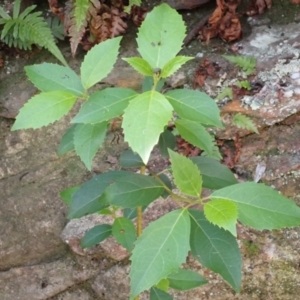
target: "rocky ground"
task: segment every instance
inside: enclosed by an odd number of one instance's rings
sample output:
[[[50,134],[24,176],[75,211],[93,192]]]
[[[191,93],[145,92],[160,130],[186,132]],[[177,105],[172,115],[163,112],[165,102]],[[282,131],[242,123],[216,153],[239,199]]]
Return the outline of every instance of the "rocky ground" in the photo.
[[[128,299],[128,254],[111,239],[94,248],[84,251],[79,246],[79,239],[88,228],[104,220],[96,215],[69,222],[66,217],[67,210],[58,193],[68,186],[78,185],[95,174],[117,168],[117,157],[128,145],[113,141],[113,136],[108,136],[104,148],[100,150],[93,164],[92,172],[88,172],[78,158],[72,153],[62,157],[56,155],[57,146],[71,116],[69,116],[51,126],[37,130],[11,132],[10,128],[19,109],[29,98],[37,92],[26,78],[23,69],[24,65],[54,60],[47,52],[36,50],[30,53],[7,56],[0,74],[0,208],[0,299],[31,300],[40,299],[79,300],[106,299]],[[242,55],[254,56],[258,60],[256,73],[249,79],[254,83],[258,82],[263,87],[260,92],[252,95],[238,94],[230,101],[225,98],[219,102],[222,112],[222,119],[227,125],[226,130],[217,133],[217,138],[223,141],[234,154],[237,139],[239,143],[239,159],[233,168],[240,180],[253,179],[257,166],[266,166],[260,181],[275,187],[300,205],[299,179],[300,175],[300,53],[299,6],[286,5],[286,1],[277,1],[265,15],[245,19],[246,33],[236,46],[213,40],[208,46],[195,40],[183,49],[184,53],[197,57],[168,81],[169,87],[184,86],[191,89],[195,84],[195,73],[205,57],[219,66],[214,76],[207,76],[204,85],[195,87],[206,91],[213,99],[240,74],[235,66],[222,58],[221,54],[232,54],[232,49]],[[211,299],[217,300],[242,299],[297,299],[300,292],[300,241],[298,228],[279,231],[260,232],[240,227],[239,242],[243,256],[243,285],[241,295],[236,295],[219,277],[204,269],[191,258],[188,262],[190,267],[201,272],[210,281],[207,285],[189,292],[174,294],[174,299],[184,300]],[[142,78],[129,68],[121,59],[112,73],[101,85],[127,86],[140,90]],[[252,118],[259,130],[259,135],[231,126],[232,115],[239,111]],[[129,57],[135,54],[134,28],[124,38],[121,56]],[[202,17],[208,14],[205,8],[182,12],[190,28]],[[158,200],[148,212],[149,218],[166,212],[172,208],[173,202]],[[73,68],[77,70],[83,56],[80,52],[76,59],[71,58],[68,46],[60,45]],[[148,299],[147,293],[140,298]]]

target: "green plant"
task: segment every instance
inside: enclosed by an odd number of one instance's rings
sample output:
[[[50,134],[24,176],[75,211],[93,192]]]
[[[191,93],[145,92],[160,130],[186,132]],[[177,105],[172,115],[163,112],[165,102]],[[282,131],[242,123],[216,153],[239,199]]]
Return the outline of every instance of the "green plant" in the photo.
[[[252,182],[239,183],[228,168],[215,159],[215,144],[206,127],[222,127],[218,108],[213,100],[204,93],[198,91],[181,89],[169,91],[165,94],[160,92],[161,81],[175,72],[192,57],[177,56],[185,36],[185,26],[180,16],[166,4],[162,4],[149,13],[139,30],[137,40],[140,57],[126,58],[127,62],[146,77],[142,94],[126,88],[107,88],[90,94],[88,90],[111,71],[117,58],[121,37],[108,40],[94,47],[87,54],[80,68],[81,78],[69,68],[47,63],[25,67],[29,79],[42,91],[33,97],[21,110],[12,129],[39,128],[59,119],[70,110],[77,98],[86,100],[72,122],[71,126],[64,135],[57,151],[61,154],[75,150],[87,167],[91,170],[92,158],[105,139],[110,122],[122,121],[123,135],[131,148],[120,155],[120,165],[124,168],[140,168],[140,174],[128,170],[110,171],[96,176],[79,187],[72,187],[62,192],[62,197],[69,206],[68,218],[77,218],[94,213],[110,214],[114,220],[113,224],[100,224],[88,231],[82,239],[82,247],[90,247],[113,235],[117,241],[131,253],[131,286],[130,299],[138,299],[138,295],[144,291],[150,289],[150,299],[173,299],[168,293],[168,288],[185,290],[203,285],[208,281],[197,272],[180,268],[189,252],[205,267],[221,275],[236,292],[240,292],[242,262],[236,237],[236,224],[238,219],[242,224],[259,230],[298,226],[300,222],[300,209],[296,204],[265,185]],[[142,233],[142,211],[158,197],[170,195],[179,208],[152,222]],[[205,151],[207,156],[188,158],[174,152],[174,137],[169,130],[168,125],[175,126],[180,135],[189,142]],[[169,155],[172,175],[180,194],[173,191],[173,187],[165,169],[156,174],[149,166],[150,152],[157,143],[163,155]],[[202,197],[203,187],[213,191],[209,196]],[[123,217],[116,217],[116,209],[123,209]],[[137,231],[131,220],[136,217]],[[194,209],[195,205],[202,206],[204,210]],[[144,175],[147,168],[151,176]],[[173,110],[178,117],[174,117]]]
[[[234,63],[238,66],[248,75],[252,74],[254,72],[256,64],[256,60],[254,57],[242,56],[233,56],[223,55],[223,57],[229,61]]]
[[[8,15],[0,5],[0,25],[4,25],[2,29],[1,40],[5,43],[10,47],[12,46],[27,50],[27,49],[31,49],[32,44],[35,44],[41,47],[45,48],[49,51],[62,63],[67,66],[67,64],[62,54],[56,45],[54,38],[51,31],[46,22],[41,16],[42,12],[32,12],[36,7],[36,5],[28,6],[20,15],[20,6],[21,0],[16,0],[14,4],[13,12],[13,16]]]
[[[252,131],[258,134],[259,133],[258,130],[252,120],[248,117],[240,113],[238,113],[233,117],[232,124],[240,128],[244,128],[248,130]]]

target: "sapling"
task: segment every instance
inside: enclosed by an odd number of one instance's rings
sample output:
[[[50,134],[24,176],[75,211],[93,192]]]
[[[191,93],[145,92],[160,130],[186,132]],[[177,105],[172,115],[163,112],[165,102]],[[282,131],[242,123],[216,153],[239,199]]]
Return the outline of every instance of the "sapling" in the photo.
[[[99,224],[87,232],[81,242],[82,247],[89,247],[101,242],[111,235],[130,253],[131,266],[130,277],[131,282],[130,299],[138,299],[138,294],[150,289],[150,299],[172,299],[167,289],[187,290],[204,284],[208,281],[198,272],[181,268],[190,252],[205,267],[219,274],[237,292],[241,290],[242,262],[236,236],[236,221],[258,230],[269,230],[300,225],[300,209],[296,204],[269,187],[252,182],[238,183],[231,171],[219,162],[214,139],[207,130],[208,127],[223,127],[218,108],[214,100],[204,93],[196,90],[178,89],[162,93],[160,88],[163,80],[174,73],[192,57],[176,56],[182,46],[186,28],[180,15],[166,4],[162,4],[149,13],[139,30],[137,38],[138,51],[142,57],[124,58],[132,67],[146,77],[141,94],[126,88],[108,88],[90,93],[89,89],[108,75],[117,59],[120,37],[108,40],[92,48],[86,55],[80,69],[80,77],[68,67],[46,63],[25,67],[27,76],[41,92],[30,99],[21,110],[12,129],[38,128],[50,124],[69,112],[77,99],[85,100],[76,116],[72,119],[70,127],[64,135],[58,149],[59,155],[75,150],[88,169],[92,169],[92,159],[103,142],[112,122],[120,121],[129,149],[122,153],[119,160],[122,170],[110,171],[97,175],[79,187],[72,187],[62,192],[62,196],[69,206],[68,218],[78,218],[95,213],[111,214],[114,224]],[[167,195],[176,203],[178,208],[166,214],[143,229],[142,222],[143,210],[155,200]],[[169,157],[173,182],[180,193],[175,192],[166,170],[162,170],[158,173],[151,169],[149,162],[153,148],[157,143],[162,155]],[[188,158],[175,152],[175,138],[169,127],[174,128],[186,141],[203,150],[203,156]],[[201,196],[204,188],[212,190],[210,196]],[[123,209],[123,217],[117,217],[117,209]],[[129,168],[141,168],[138,173]],[[193,207],[203,207],[202,211]],[[136,217],[136,229],[133,221]]]

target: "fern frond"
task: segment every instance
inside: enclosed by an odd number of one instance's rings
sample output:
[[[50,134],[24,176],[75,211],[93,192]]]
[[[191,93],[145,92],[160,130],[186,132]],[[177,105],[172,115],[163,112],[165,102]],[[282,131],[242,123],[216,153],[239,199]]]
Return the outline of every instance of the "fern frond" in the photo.
[[[256,64],[256,60],[254,57],[242,56],[233,56],[223,55],[223,57],[229,61],[234,63],[242,69],[248,75],[252,74],[254,71]]]
[[[15,19],[18,18],[20,10],[20,8],[21,0],[16,0],[14,4],[13,13],[13,17],[11,18]]]
[[[76,28],[77,31],[79,31],[82,26],[86,23],[86,18],[88,10],[90,6],[91,5],[90,0],[75,0],[74,11],[74,21]]]
[[[237,113],[234,117],[231,123],[239,128],[243,128],[256,133],[258,134],[259,133],[257,128],[253,122],[250,118],[246,116],[241,114],[242,113]]]
[[[4,11],[3,7],[0,6],[0,15],[4,20],[8,20],[12,18]]]
[[[19,16],[19,8],[14,9],[14,16],[18,17],[7,19],[1,19],[4,25],[1,36],[1,40],[5,42],[9,47],[13,46],[24,50],[31,49],[32,44],[35,44],[41,47],[45,48],[49,51],[59,60],[65,65],[67,66],[67,63],[64,58],[62,54],[56,45],[54,38],[50,29],[45,21],[41,16],[41,12],[37,12],[31,13],[31,11],[37,6],[33,5],[25,9]],[[21,1],[16,0],[16,3]]]

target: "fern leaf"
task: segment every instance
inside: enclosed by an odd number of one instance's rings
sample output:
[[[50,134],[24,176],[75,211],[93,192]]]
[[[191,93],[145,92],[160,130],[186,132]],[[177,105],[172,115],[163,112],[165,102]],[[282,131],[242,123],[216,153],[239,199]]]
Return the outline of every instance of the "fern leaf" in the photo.
[[[216,98],[216,100],[221,100],[227,97],[231,99],[232,101],[233,97],[233,93],[232,88],[228,87],[227,87],[225,88],[221,91],[221,92]]]
[[[31,49],[31,44],[37,44],[37,45],[45,48],[49,51],[59,60],[65,65],[68,65],[62,54],[56,45],[54,38],[50,29],[47,24],[41,16],[41,12],[30,13],[37,6],[33,5],[23,11],[20,15],[15,18],[7,19],[4,25],[1,35],[1,39],[10,47],[12,46],[27,50],[27,49]],[[18,6],[14,11],[14,17],[20,12]],[[20,2],[17,0],[16,5]]]
[[[248,80],[245,80],[241,81],[237,81],[235,84],[237,87],[242,88],[249,90],[251,90],[251,86],[249,81]]]
[[[248,75],[252,74],[254,71],[256,65],[256,61],[254,57],[242,56],[233,56],[223,55],[223,57],[229,61],[234,63],[238,66]]]
[[[85,23],[86,19],[87,12],[91,4],[89,0],[75,0],[74,19],[77,32]]]
[[[64,40],[65,36],[64,35],[64,26],[60,19],[56,16],[54,17],[48,17],[46,20],[47,23],[49,28],[50,28],[52,33],[54,37],[60,40]]]
[[[11,18],[4,10],[2,6],[0,6],[0,16],[5,20],[10,20]]]
[[[13,13],[13,17],[11,18],[15,19],[18,18],[20,10],[20,8],[21,0],[15,0],[14,4]]]
[[[243,128],[256,133],[259,134],[258,130],[254,123],[253,122],[250,118],[246,116],[241,114],[242,113],[237,113],[234,117],[231,123],[239,128]]]
[[[36,7],[36,5],[34,5],[27,7],[18,17],[18,19],[22,20],[23,19],[33,11]]]

